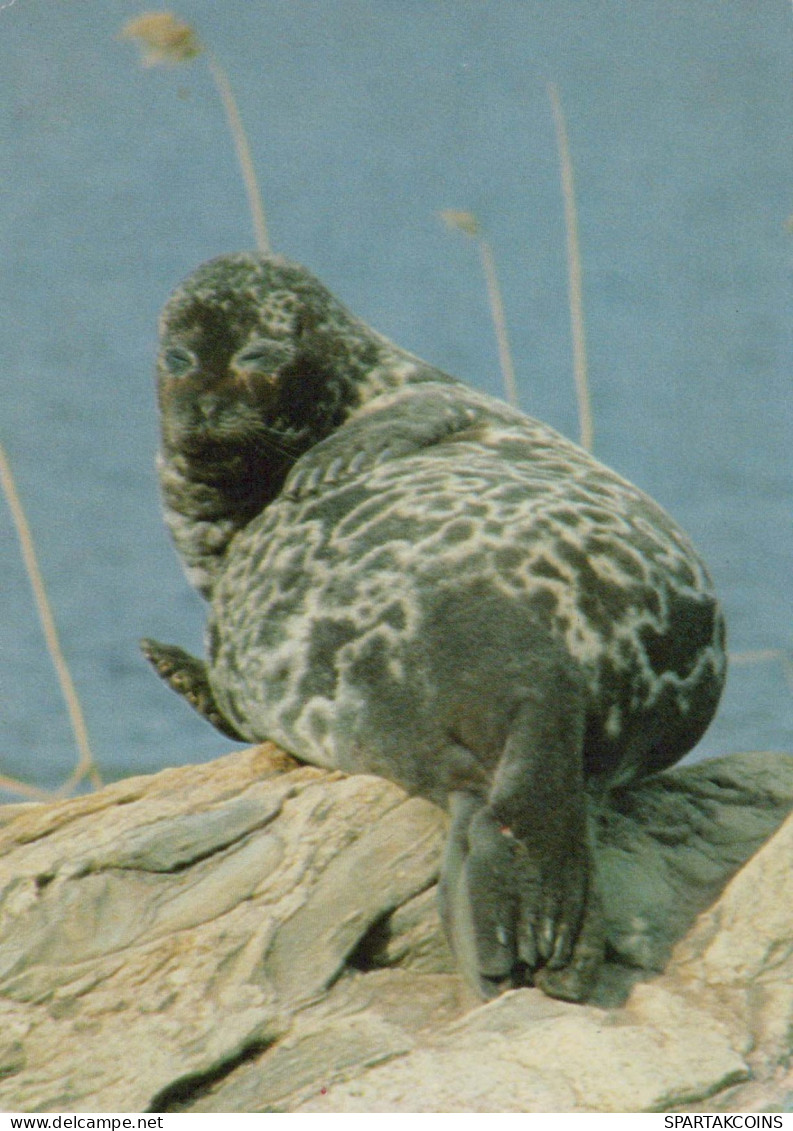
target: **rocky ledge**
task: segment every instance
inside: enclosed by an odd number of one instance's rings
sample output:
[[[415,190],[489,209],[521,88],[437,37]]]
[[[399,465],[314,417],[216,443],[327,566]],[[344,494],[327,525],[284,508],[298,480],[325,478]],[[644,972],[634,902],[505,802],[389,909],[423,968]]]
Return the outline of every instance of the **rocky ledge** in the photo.
[[[738,755],[661,774],[591,813],[611,954],[592,1005],[555,1002],[535,989],[514,990],[485,1005],[473,999],[456,973],[439,927],[433,896],[446,819],[437,809],[380,779],[332,774],[298,764],[268,744],[198,765],[125,780],[86,797],[50,804],[0,808],[0,1111],[259,1112],[533,1112],[793,1109],[793,869],[793,758],[783,755]]]

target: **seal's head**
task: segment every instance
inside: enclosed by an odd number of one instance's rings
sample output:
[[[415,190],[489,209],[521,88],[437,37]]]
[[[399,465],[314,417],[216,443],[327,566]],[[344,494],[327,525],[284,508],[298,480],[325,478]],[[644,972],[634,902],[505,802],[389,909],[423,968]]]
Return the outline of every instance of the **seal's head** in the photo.
[[[238,474],[240,457],[251,450],[294,458],[337,427],[353,407],[365,398],[365,383],[386,344],[349,314],[320,282],[303,269],[279,257],[235,254],[222,256],[202,265],[172,294],[161,315],[158,387],[164,454],[185,457],[211,481],[223,477],[226,469]]]
[[[434,379],[451,381],[382,337],[348,312],[309,271],[280,257],[236,252],[205,262],[174,291],[162,311],[157,369],[161,438],[158,466],[166,519],[191,581],[206,597],[210,595],[217,566],[234,534],[277,497],[295,462],[310,449],[336,431],[360,406],[408,381]]]

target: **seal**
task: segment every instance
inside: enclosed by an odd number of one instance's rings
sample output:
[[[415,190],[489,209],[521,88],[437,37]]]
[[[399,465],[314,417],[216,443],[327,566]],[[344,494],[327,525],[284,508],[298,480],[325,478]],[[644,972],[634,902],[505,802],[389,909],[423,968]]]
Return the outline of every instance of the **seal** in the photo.
[[[462,971],[485,997],[509,985],[534,983],[558,998],[585,999],[602,960],[603,936],[591,849],[593,800],[675,763],[700,739],[717,707],[725,675],[725,628],[709,575],[686,535],[654,501],[554,430],[445,374],[391,343],[348,312],[310,272],[281,258],[239,253],[202,264],[170,297],[161,316],[157,387],[162,434],[158,465],[166,520],[190,581],[210,603],[207,663],[175,647],[144,640],[144,651],[162,676],[225,734],[247,741],[270,739],[305,762],[351,773],[379,774],[449,810],[450,830],[439,885],[441,915]]]

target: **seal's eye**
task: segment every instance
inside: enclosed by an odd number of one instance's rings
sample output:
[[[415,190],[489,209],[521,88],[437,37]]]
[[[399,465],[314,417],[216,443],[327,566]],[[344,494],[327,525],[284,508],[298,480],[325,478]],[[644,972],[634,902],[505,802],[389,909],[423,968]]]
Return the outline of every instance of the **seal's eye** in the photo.
[[[184,376],[193,368],[196,363],[195,355],[190,351],[182,347],[170,347],[163,352],[162,357],[162,362],[170,374],[176,377],[180,377]]]
[[[272,372],[287,361],[291,355],[291,350],[287,344],[271,339],[263,339],[251,343],[241,350],[235,357],[234,362],[242,369],[253,369],[265,372]]]

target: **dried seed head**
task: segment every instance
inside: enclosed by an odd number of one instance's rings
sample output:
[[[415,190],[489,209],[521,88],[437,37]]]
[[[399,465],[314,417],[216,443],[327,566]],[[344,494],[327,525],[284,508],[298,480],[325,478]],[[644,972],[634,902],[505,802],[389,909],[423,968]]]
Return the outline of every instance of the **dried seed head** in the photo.
[[[120,33],[120,38],[139,40],[142,51],[142,66],[169,65],[191,60],[201,53],[203,48],[192,26],[178,19],[171,12],[147,12],[125,24]]]
[[[480,225],[477,218],[472,212],[455,210],[445,210],[440,212],[441,217],[448,227],[457,229],[462,231],[469,236],[476,237],[480,235]]]

